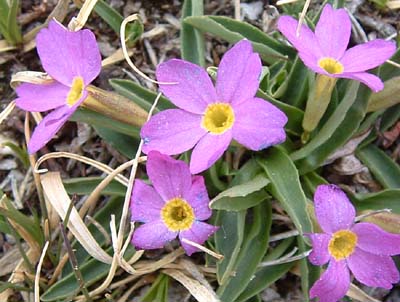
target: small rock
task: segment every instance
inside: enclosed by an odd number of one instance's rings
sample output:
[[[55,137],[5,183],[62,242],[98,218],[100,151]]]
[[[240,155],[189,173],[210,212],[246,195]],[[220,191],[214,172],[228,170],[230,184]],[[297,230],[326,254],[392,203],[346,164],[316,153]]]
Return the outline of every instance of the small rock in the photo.
[[[241,3],[240,5],[242,14],[241,15],[241,19],[243,19],[247,17],[250,20],[254,21],[258,19],[261,14],[263,10],[263,2],[261,1],[255,1],[257,2],[247,3]]]

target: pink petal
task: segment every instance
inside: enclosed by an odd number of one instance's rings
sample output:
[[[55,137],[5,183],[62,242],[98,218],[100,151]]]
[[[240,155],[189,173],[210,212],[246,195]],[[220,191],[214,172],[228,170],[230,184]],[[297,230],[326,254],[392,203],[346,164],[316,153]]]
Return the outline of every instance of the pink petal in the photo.
[[[330,257],[330,255],[328,251],[328,245],[331,238],[331,236],[326,234],[320,234],[316,233],[314,234],[310,234],[307,236],[311,239],[312,245],[312,251],[309,256],[309,260],[312,264],[320,266],[325,264],[329,261]]]
[[[132,237],[131,242],[137,249],[156,249],[161,248],[168,242],[176,238],[179,232],[173,232],[168,230],[164,223],[160,220],[161,221],[155,221],[144,224],[137,228],[134,233]]]
[[[201,176],[192,176],[192,185],[190,189],[184,197],[187,202],[191,205],[194,211],[195,216],[197,220],[206,220],[211,216],[212,212],[208,205],[210,200],[209,199],[207,190],[204,182],[204,178]]]
[[[319,62],[320,57],[317,57],[314,53],[306,52],[299,52],[298,54],[300,58],[306,66],[312,70],[317,73],[326,74],[324,75],[332,76],[328,73],[318,65],[318,60]]]
[[[359,81],[366,85],[372,90],[375,92],[377,92],[383,89],[384,85],[380,78],[372,74],[364,72],[360,72],[356,73],[343,73],[337,76],[343,78],[347,78]]]
[[[194,114],[178,109],[169,109],[158,113],[151,118],[141,129],[141,137],[144,139],[143,152],[147,154],[150,150],[157,150],[167,155],[179,154],[191,149],[207,132],[201,126],[201,115]]]
[[[190,189],[192,184],[191,176],[188,165],[184,162],[179,160],[176,160],[168,156],[152,150],[148,155],[148,158],[146,166],[147,173],[155,189],[160,195],[165,202],[173,198],[181,197],[185,196]]]
[[[42,120],[33,131],[32,136],[28,144],[28,153],[32,154],[36,152],[48,143],[64,124],[75,111],[84,100],[87,96],[87,93],[84,89],[82,98],[72,107],[66,105],[59,107],[47,115]]]
[[[349,271],[344,260],[338,262],[331,260],[326,271],[321,275],[320,279],[316,281],[310,290],[310,298],[319,297],[319,302],[336,302],[343,297],[344,297],[348,290],[350,285],[350,276]]]
[[[101,57],[94,34],[89,30],[81,30],[74,32],[68,30],[55,20],[49,22],[48,28],[41,29],[36,38],[37,48],[38,53],[44,69],[50,76],[63,84],[70,87],[75,76],[80,76],[83,78],[85,86],[91,82],[97,77],[101,70]]]
[[[216,87],[217,94],[220,102],[239,103],[253,97],[256,93],[259,86],[259,77],[261,73],[261,61],[259,55],[253,52],[251,43],[247,40],[242,40],[234,45],[231,49],[224,54],[218,68]]]
[[[326,4],[324,7],[318,22],[315,29],[315,34],[318,40],[321,49],[324,56],[336,59],[340,59],[344,53],[347,47],[349,40],[351,32],[351,22],[347,12],[343,9],[334,10],[330,4]]]
[[[190,170],[192,174],[197,174],[207,169],[211,166],[221,157],[224,152],[228,147],[231,141],[232,137],[232,132],[229,130],[224,133],[219,135],[208,134],[204,136],[194,148],[191,156],[190,165]]]
[[[238,105],[234,104],[233,107],[235,114],[235,122],[232,129],[233,137],[236,140],[241,144],[252,150],[259,150],[284,142],[286,137],[284,126],[287,122],[287,117],[283,112],[269,102],[259,98],[253,98]]]
[[[371,223],[364,223],[358,223],[353,226],[352,231],[355,232],[358,238],[357,243],[357,247],[367,252],[379,255],[395,255],[400,254],[400,235],[386,232],[376,225]]]
[[[160,89],[176,106],[189,112],[201,114],[204,112],[208,104],[216,102],[217,98],[212,82],[206,71],[198,65],[182,60],[177,59],[173,59],[158,65],[156,72],[157,80],[161,82],[166,82],[170,83],[177,82],[177,84],[159,84]]]
[[[15,101],[17,106],[18,107],[24,110],[32,112],[41,112],[46,111],[62,106],[66,104],[66,99],[70,89],[69,87],[64,85],[57,82],[52,82],[54,83],[37,85],[37,84],[24,83],[18,86],[16,90],[18,97]]]
[[[355,209],[343,191],[337,185],[319,185],[316,190],[314,197],[314,206],[317,219],[323,231],[327,233],[333,233],[339,230],[348,229],[352,226],[355,218]]]
[[[318,41],[315,35],[306,25],[302,25],[298,37],[296,34],[298,23],[298,21],[291,17],[287,16],[281,16],[278,21],[278,28],[281,32],[289,41],[300,53],[304,53],[308,55],[311,55],[317,59],[323,57]]]
[[[133,192],[132,193],[130,206],[131,214],[131,221],[149,222],[159,220],[161,216],[160,217],[161,210],[165,204],[158,193],[154,189],[154,188],[148,185],[141,180],[137,179],[134,184]]]
[[[357,248],[356,248],[354,253],[347,259],[348,264],[350,269],[358,281],[368,286],[373,287],[381,287],[387,289],[392,289],[392,283],[396,283],[399,282],[399,273],[394,262],[390,256],[375,255]]]
[[[218,230],[218,227],[208,224],[203,222],[195,221],[190,229],[185,231],[181,231],[179,234],[179,238],[184,249],[187,255],[191,255],[195,252],[199,250],[191,245],[187,244],[182,241],[184,238],[196,243],[203,245],[206,240],[214,233]]]
[[[344,67],[344,73],[355,72],[360,72],[368,70],[376,67],[382,64],[393,55],[396,50],[395,42],[387,41],[380,39],[375,39],[377,40],[370,41],[366,43],[355,46],[347,50],[344,55],[340,60]]]

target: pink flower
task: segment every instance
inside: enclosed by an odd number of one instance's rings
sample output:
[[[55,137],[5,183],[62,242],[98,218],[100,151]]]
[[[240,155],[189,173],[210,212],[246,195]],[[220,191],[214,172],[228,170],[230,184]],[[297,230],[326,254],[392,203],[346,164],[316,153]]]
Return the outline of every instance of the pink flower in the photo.
[[[350,270],[358,281],[368,286],[392,289],[392,283],[399,283],[399,272],[390,256],[400,254],[400,236],[386,232],[374,224],[362,222],[354,224],[355,210],[345,194],[340,188],[334,185],[319,185],[315,193],[314,198],[315,213],[318,221],[324,233],[309,234],[312,244],[312,252],[309,256],[310,262],[315,265],[323,265],[329,262],[328,268],[315,283],[310,291],[310,298],[319,297],[321,302],[335,302],[343,297],[349,289],[350,281]]]
[[[228,147],[232,139],[252,150],[260,150],[284,141],[286,137],[284,127],[287,121],[286,115],[277,108],[265,100],[255,97],[259,84],[259,78],[261,71],[261,62],[258,54],[253,52],[251,43],[245,39],[239,42],[224,55],[219,66],[215,89],[210,78],[204,69],[187,61],[174,59],[159,65],[156,72],[158,82],[178,82],[174,85],[160,85],[160,89],[179,109],[165,110],[155,115],[141,128],[141,136],[145,142],[143,150],[146,154],[153,149],[169,155],[179,154],[194,147],[190,162],[190,171],[194,174],[204,171],[217,161]]]
[[[153,249],[162,248],[166,242],[173,240],[178,236],[185,251],[189,256],[198,249],[182,241],[184,238],[202,245],[218,228],[202,221],[207,219],[213,214],[209,206],[209,198],[202,176],[192,176],[186,163],[182,161],[173,159],[156,151],[148,153],[148,160],[146,166],[148,176],[153,186],[149,186],[140,180],[136,180],[132,194],[130,207],[131,211],[131,220],[145,223],[134,231],[131,243],[138,249]]]
[[[315,29],[315,34],[306,26],[302,25],[299,36],[296,35],[296,30],[299,22],[292,17],[286,16],[279,17],[278,28],[298,51],[299,56],[306,66],[318,73],[337,78],[347,78],[356,80],[362,82],[376,92],[383,89],[383,83],[378,77],[365,71],[379,66],[392,56],[396,50],[395,43],[379,39],[374,40],[351,48],[346,50],[350,38],[351,30],[351,22],[347,12],[343,9],[334,10],[330,4],[326,4],[323,10]]]
[[[49,84],[43,85],[24,83],[17,87],[16,91],[18,95],[16,101],[16,105],[23,110],[34,112],[41,112],[55,109],[44,118],[35,129],[28,145],[28,151],[31,155],[43,147],[56,133],[74,112],[87,96],[86,86],[88,85],[97,77],[101,70],[101,57],[94,34],[89,30],[82,30],[75,32],[69,31],[56,21],[50,21],[48,28],[40,31],[36,38],[37,50],[44,69],[55,81]]]

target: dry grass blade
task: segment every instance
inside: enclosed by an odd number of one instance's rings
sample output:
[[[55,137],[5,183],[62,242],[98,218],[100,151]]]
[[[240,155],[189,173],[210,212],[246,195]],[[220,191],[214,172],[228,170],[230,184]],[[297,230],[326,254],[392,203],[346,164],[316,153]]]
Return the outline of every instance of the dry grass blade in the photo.
[[[106,58],[102,60],[102,66],[103,68],[114,64],[119,62],[125,60],[124,53],[122,48],[121,48],[117,50],[112,54]],[[127,53],[129,58],[132,54],[133,56],[133,51],[131,50],[130,49]]]
[[[141,275],[151,273],[161,268],[165,267],[169,264],[175,261],[177,258],[185,253],[183,249],[181,248],[180,248],[176,250],[165,256],[161,259],[155,262],[151,261],[144,261],[138,262],[135,266],[136,272]]]
[[[184,286],[192,295],[197,301],[202,302],[216,302],[220,301],[215,293],[208,288],[203,285],[198,281],[194,279],[189,277],[180,271],[173,269],[164,269],[162,272],[170,276],[176,280]]]
[[[365,302],[381,302],[381,301],[370,296],[363,291],[355,285],[352,282],[348,291],[346,294],[349,297],[358,301]]]
[[[113,173],[114,170],[108,166],[104,164],[90,158],[83,156],[67,152],[53,152],[45,155],[39,158],[34,168],[34,173],[40,173],[47,172],[47,170],[46,169],[40,170],[39,167],[43,162],[51,158],[63,158],[63,157],[77,160],[97,168],[98,169],[105,173],[109,174]],[[122,175],[116,175],[115,178],[117,181],[126,186],[128,182],[128,179]]]
[[[88,19],[88,18],[97,2],[97,0],[86,0],[81,8],[77,17],[72,19],[69,24],[68,28],[73,31],[77,31],[81,29],[86,23]]]
[[[53,82],[54,81],[51,77],[47,75],[47,73],[32,71],[23,71],[17,73],[13,75],[10,82],[10,86],[14,89],[21,83],[42,84],[49,84]]]
[[[46,255],[47,249],[49,245],[49,241],[46,242],[40,257],[36,272],[34,286],[34,290],[35,302],[40,302],[40,290],[39,285],[40,275],[41,269],[45,255]]]
[[[11,101],[6,107],[0,114],[0,124],[6,119],[15,107],[15,101]]]
[[[301,27],[304,22],[305,17],[308,9],[311,2],[311,0],[306,0],[306,1],[303,8],[301,13],[299,19],[298,25],[296,31],[296,36],[299,37],[300,33],[300,31]]]
[[[90,232],[84,223],[75,207],[72,208],[68,223],[68,228],[89,254],[99,261],[106,263],[111,263],[112,259],[99,245]],[[70,205],[71,201],[62,183],[60,173],[56,172],[50,172],[41,176],[41,184],[42,184],[44,193],[48,200],[55,209],[61,218],[64,220],[67,212]]]
[[[392,1],[388,1],[386,4],[389,9],[399,9],[400,7],[400,1],[398,0],[394,0]]]

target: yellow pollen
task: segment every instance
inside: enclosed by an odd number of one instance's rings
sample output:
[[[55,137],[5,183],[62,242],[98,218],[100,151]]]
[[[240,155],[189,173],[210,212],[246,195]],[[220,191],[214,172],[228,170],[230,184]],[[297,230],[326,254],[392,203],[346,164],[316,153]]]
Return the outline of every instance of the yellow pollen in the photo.
[[[230,129],[233,125],[235,119],[234,112],[230,104],[224,103],[215,103],[209,105],[206,109],[202,121],[202,127],[214,134],[221,134],[226,131]]]
[[[338,61],[332,58],[327,57],[319,60],[318,63],[319,67],[320,67],[330,74],[340,74],[343,72],[344,68],[342,64]]]
[[[161,216],[163,221],[169,230],[174,231],[180,231],[190,229],[193,223],[195,218],[194,214],[193,209],[184,199],[178,198],[173,198],[167,202],[161,211]]]
[[[83,78],[81,77],[75,77],[73,80],[73,82],[70,90],[67,97],[66,101],[67,105],[71,107],[75,105],[77,101],[81,98],[83,94],[84,86]]]
[[[341,260],[346,258],[350,256],[354,252],[357,241],[357,236],[354,232],[347,230],[341,230],[334,233],[329,243],[328,248],[330,254],[337,260]]]

